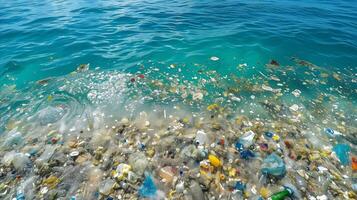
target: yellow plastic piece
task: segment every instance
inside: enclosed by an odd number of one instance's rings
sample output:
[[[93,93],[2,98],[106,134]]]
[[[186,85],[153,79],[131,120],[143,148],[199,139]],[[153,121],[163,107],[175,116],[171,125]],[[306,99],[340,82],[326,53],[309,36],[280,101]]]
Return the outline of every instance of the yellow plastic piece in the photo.
[[[236,169],[235,168],[231,168],[229,171],[229,176],[231,177],[235,177],[236,175]]]
[[[217,157],[213,155],[209,155],[208,158],[212,166],[213,165],[215,167],[220,167],[221,165],[221,161]]]
[[[176,192],[176,190],[171,190],[169,193],[169,199],[173,199],[173,197]]]
[[[280,140],[280,136],[276,134],[274,135],[273,135],[272,139],[275,141],[279,141]]]
[[[46,185],[50,188],[52,189],[55,188],[60,181],[56,176],[52,176],[52,175],[46,179],[45,179],[41,182]]]
[[[270,192],[267,188],[263,187],[260,189],[260,195],[264,198],[268,198],[270,196]]]
[[[119,164],[118,168],[122,169],[118,172],[116,174],[117,177],[115,177],[119,180],[123,180],[127,175],[131,169],[131,166],[126,164]]]
[[[219,106],[218,104],[212,104],[208,106],[207,109],[209,111],[216,110],[220,107]]]
[[[188,122],[189,124],[189,119],[190,118],[187,117],[183,118],[183,122],[187,124]]]

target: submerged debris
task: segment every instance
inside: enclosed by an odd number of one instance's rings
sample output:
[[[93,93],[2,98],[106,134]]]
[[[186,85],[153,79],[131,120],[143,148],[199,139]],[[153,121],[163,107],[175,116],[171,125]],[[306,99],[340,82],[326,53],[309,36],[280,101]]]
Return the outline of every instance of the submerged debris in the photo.
[[[0,90],[0,99],[8,108],[0,120],[0,157],[0,199],[199,199],[356,199],[357,183],[357,161],[355,136],[357,132],[355,98],[347,87],[349,78],[342,73],[320,72],[320,67],[306,61],[295,59],[296,64],[308,67],[282,66],[273,59],[267,68],[254,71],[251,77],[242,77],[238,74],[220,74],[201,65],[198,72],[177,64],[171,66],[142,68],[136,73],[89,71],[89,65],[79,65],[77,72],[88,72],[39,82],[45,87],[34,87],[30,90]],[[240,73],[250,68],[248,64],[238,64]],[[214,62],[219,57],[211,57]]]
[[[76,72],[84,72],[89,70],[89,68],[90,64],[82,64],[77,67]]]

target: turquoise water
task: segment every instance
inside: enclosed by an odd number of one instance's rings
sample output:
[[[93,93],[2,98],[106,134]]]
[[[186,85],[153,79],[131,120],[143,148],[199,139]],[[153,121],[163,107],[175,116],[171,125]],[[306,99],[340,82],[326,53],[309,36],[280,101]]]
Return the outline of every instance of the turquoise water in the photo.
[[[271,195],[287,185],[294,190],[294,200],[325,195],[329,199],[347,199],[346,195],[353,196],[357,183],[357,173],[350,168],[351,159],[357,155],[357,3],[349,1],[193,1],[62,1],[16,1],[1,2],[0,8],[0,199],[75,199],[136,199],[140,197],[139,189],[145,177],[144,170],[153,176],[158,192],[154,191],[156,200],[173,195],[173,199],[216,199],[242,199],[244,195],[254,200],[264,196],[260,189],[267,189]],[[279,177],[270,177],[260,171],[268,165],[266,159],[273,151],[286,175],[278,173]],[[208,185],[194,174],[207,175],[201,171],[210,170],[208,174],[214,180]],[[132,174],[123,173],[121,179],[115,174],[127,167],[119,164],[130,164]],[[171,172],[175,177],[172,185],[168,184]],[[236,147],[239,142],[245,142],[243,149]],[[248,187],[243,195],[239,190]],[[233,174],[227,169],[238,169]],[[212,160],[212,154],[220,158]],[[190,192],[184,194],[182,187]]]
[[[6,74],[16,79],[15,83],[22,84],[51,76],[65,75],[83,63],[90,63],[92,67],[100,67],[104,69],[129,69],[139,64],[150,61],[157,62],[188,64],[196,63],[210,65],[209,58],[214,55],[222,59],[215,68],[231,68],[240,63],[259,65],[267,63],[271,58],[287,64],[290,57],[295,56],[331,69],[349,67],[356,68],[357,52],[357,5],[348,1],[299,1],[239,1],[229,0],[224,2],[212,1],[105,1],[101,2],[97,1],[19,1],[3,2],[0,6],[0,69],[2,80]]]

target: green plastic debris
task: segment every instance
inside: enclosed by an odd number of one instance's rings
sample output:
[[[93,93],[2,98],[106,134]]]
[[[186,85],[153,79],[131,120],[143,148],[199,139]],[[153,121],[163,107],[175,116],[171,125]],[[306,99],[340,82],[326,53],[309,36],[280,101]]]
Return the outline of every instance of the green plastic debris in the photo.
[[[291,197],[293,194],[293,190],[287,187],[284,187],[286,188],[282,191],[278,192],[274,194],[270,197],[269,196],[268,200],[283,200],[287,197]]]

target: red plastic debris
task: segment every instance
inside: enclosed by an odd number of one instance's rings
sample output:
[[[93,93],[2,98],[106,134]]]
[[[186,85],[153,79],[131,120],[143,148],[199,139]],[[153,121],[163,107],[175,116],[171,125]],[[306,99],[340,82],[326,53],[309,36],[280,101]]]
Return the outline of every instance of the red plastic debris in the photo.
[[[220,139],[219,144],[223,146],[224,146],[225,142],[225,140],[224,139]]]
[[[263,151],[267,151],[268,149],[268,144],[264,143],[260,143],[262,144],[259,144],[260,149]]]
[[[293,145],[290,141],[286,140],[284,142],[285,146],[289,149],[292,149],[293,147]]]
[[[51,138],[51,142],[52,144],[56,144],[58,140],[57,138]]]

